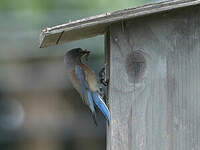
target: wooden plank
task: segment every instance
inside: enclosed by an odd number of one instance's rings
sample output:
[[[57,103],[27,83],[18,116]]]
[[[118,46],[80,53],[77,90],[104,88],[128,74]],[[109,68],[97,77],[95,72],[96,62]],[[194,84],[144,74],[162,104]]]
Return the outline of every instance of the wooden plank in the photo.
[[[109,95],[109,106],[111,113],[111,120],[107,135],[107,150],[194,150],[198,150],[200,146],[200,130],[199,126],[200,122],[200,103],[199,99],[200,95],[200,30],[199,26],[200,22],[200,7],[196,6],[191,8],[187,8],[168,13],[164,15],[156,14],[151,16],[138,18],[133,21],[124,22],[123,29],[121,24],[112,24],[110,30],[110,72]],[[142,55],[145,59],[145,62],[142,58]]]
[[[54,45],[75,40],[92,37],[100,34],[104,34],[104,32],[106,32],[107,27],[112,23],[117,22],[142,16],[171,10],[188,6],[196,5],[200,3],[200,0],[169,0],[171,1],[167,1],[146,5],[141,7],[133,8],[117,11],[112,13],[108,13],[90,17],[60,25],[42,30],[40,37],[40,47],[45,47]]]
[[[108,83],[109,83],[110,72],[109,74],[110,68],[109,69],[110,65],[110,35],[109,30],[104,36],[104,40],[105,54],[105,59],[103,60],[105,60],[104,64],[105,68],[105,82]]]

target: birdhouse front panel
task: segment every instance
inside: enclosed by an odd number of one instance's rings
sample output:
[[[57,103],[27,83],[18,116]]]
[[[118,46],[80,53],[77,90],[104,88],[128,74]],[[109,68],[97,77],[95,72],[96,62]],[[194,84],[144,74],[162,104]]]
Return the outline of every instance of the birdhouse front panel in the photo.
[[[111,24],[109,28],[109,59],[110,66],[109,95],[109,101],[108,103],[111,114],[111,121],[108,127],[107,149],[112,150],[198,150],[200,146],[200,130],[199,126],[200,122],[200,99],[200,29],[200,5],[178,9],[171,11],[155,14]]]

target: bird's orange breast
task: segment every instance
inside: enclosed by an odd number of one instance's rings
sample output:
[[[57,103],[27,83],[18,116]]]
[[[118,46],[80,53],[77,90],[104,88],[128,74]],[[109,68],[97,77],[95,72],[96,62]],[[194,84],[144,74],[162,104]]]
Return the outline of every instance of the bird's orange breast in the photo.
[[[82,63],[80,63],[80,65],[83,69],[85,71],[86,79],[88,82],[88,83],[90,90],[94,92],[98,90],[98,86],[95,75],[91,70],[89,67]]]

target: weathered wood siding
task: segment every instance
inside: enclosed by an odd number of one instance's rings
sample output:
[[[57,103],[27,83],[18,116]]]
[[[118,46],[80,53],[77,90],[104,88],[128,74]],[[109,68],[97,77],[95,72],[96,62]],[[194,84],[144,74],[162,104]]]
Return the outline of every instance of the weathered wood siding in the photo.
[[[110,26],[110,72],[109,95],[109,100],[108,104],[111,111],[111,122],[108,127],[107,150],[200,150],[200,57],[200,6],[195,6],[157,15],[153,15],[134,19],[133,20],[114,24]]]

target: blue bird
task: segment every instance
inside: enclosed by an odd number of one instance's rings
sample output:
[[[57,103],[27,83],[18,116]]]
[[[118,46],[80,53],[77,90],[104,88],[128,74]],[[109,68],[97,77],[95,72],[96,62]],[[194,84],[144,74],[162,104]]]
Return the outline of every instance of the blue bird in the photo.
[[[101,96],[98,84],[94,73],[87,65],[83,64],[81,60],[82,56],[89,56],[90,52],[91,51],[83,50],[80,48],[76,48],[66,52],[66,53],[64,57],[64,61],[66,65],[67,73],[75,89],[77,90],[81,97],[84,103],[84,104],[88,106],[92,114],[93,120],[94,118],[94,123],[97,125],[96,117],[95,104],[97,107],[102,113],[108,122],[110,121],[110,113],[108,108],[104,102],[102,97]]]

